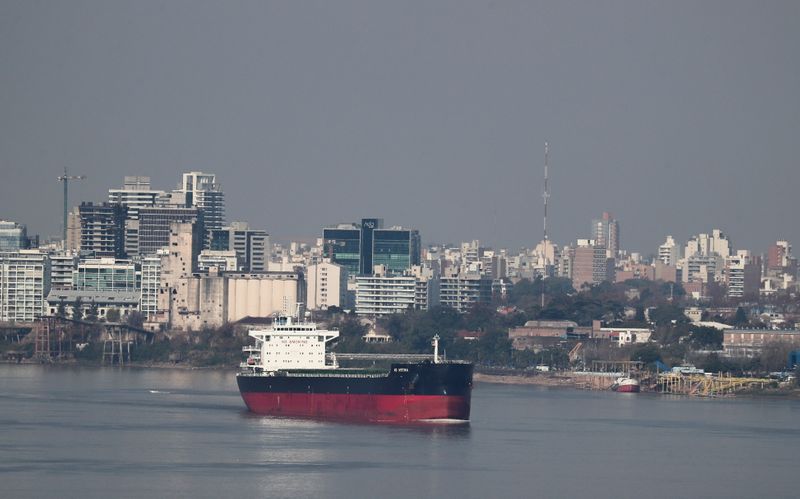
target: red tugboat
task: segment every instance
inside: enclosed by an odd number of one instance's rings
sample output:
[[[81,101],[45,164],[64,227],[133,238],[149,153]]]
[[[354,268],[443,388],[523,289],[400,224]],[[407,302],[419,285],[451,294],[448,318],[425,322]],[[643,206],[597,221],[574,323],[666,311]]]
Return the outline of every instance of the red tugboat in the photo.
[[[633,378],[627,377],[621,377],[617,378],[611,388],[615,391],[625,393],[636,393],[640,392],[640,385],[639,381]]]
[[[334,354],[326,355],[326,345],[339,336],[338,331],[318,329],[316,324],[307,322],[294,323],[290,317],[276,318],[271,328],[250,331],[249,335],[256,343],[243,349],[248,356],[236,378],[243,400],[250,411],[257,414],[292,417],[306,417],[394,423],[406,423],[432,421],[451,422],[465,422],[469,420],[473,365],[466,362],[440,360],[438,353],[438,335],[433,339],[434,353],[432,359],[420,362],[394,363],[387,370],[351,369],[339,368]]]

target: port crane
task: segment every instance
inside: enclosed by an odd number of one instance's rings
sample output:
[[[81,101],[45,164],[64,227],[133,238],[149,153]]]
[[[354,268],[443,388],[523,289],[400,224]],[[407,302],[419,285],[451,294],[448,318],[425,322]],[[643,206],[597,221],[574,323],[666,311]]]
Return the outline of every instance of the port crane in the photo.
[[[64,245],[66,245],[68,216],[68,186],[70,181],[84,180],[87,177],[83,175],[69,175],[65,166],[63,176],[56,177],[58,181],[63,183],[63,229],[62,236]]]

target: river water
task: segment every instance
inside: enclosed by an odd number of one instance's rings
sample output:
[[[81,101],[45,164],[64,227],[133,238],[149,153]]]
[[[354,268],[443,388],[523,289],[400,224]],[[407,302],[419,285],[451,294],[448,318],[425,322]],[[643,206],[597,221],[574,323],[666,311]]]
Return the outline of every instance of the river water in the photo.
[[[403,498],[418,497],[664,498],[677,497],[800,497],[797,470],[800,463],[800,401],[741,399],[703,400],[645,394],[624,394],[477,383],[473,395],[472,421],[469,425],[408,427],[347,424],[253,416],[245,411],[231,372],[198,370],[86,368],[0,365],[0,497],[261,497]]]

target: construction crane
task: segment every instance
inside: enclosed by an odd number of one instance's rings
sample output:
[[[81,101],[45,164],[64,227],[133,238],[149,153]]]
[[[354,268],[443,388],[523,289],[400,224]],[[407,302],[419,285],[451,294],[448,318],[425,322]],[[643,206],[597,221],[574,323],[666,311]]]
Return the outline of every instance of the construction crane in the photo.
[[[68,215],[68,187],[69,181],[83,180],[87,177],[83,175],[73,176],[68,175],[66,166],[64,169],[64,175],[58,177],[57,180],[63,183],[63,234],[62,232],[63,242],[66,248]]]

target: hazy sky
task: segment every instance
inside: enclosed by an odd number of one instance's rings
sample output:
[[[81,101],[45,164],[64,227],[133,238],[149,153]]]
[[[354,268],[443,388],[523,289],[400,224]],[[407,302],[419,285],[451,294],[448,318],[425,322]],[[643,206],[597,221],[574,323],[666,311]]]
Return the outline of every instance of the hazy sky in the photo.
[[[62,186],[55,180],[64,166],[89,178],[73,187],[71,200],[105,200],[108,188],[121,186],[124,175],[150,175],[157,188],[173,189],[181,172],[193,169],[216,173],[226,192],[228,220],[243,219],[279,238],[319,236],[324,225],[374,216],[419,229],[425,242],[479,239],[487,245],[517,248],[541,240],[543,142],[551,142],[550,234],[558,244],[588,236],[590,219],[609,210],[620,220],[623,248],[652,253],[668,233],[683,241],[691,234],[719,227],[730,234],[735,247],[763,251],[773,240],[787,238],[800,248],[797,196],[800,185],[800,1],[750,1],[412,1],[67,1],[1,0],[0,11],[0,217],[26,223],[33,234],[60,235]]]

